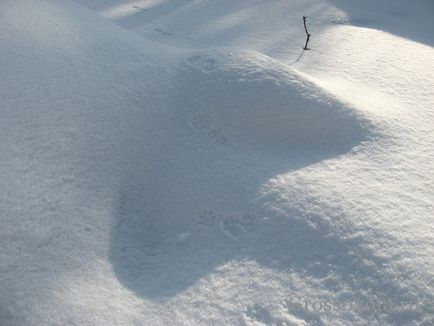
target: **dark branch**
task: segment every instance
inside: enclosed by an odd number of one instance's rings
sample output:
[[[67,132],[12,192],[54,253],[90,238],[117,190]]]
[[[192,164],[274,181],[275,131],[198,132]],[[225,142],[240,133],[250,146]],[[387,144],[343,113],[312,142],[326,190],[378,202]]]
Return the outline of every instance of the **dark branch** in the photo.
[[[306,33],[307,39],[306,37],[306,42],[304,48],[304,50],[308,50],[307,45],[308,47],[308,43],[310,39],[311,34],[309,33],[308,32],[306,23],[307,17],[308,16],[303,16],[303,20],[304,28]]]

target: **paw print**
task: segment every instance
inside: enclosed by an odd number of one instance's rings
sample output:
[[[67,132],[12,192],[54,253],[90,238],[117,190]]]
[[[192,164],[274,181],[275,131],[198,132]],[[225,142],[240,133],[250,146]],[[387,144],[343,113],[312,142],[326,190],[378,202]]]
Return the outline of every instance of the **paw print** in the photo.
[[[233,236],[237,236],[244,232],[250,232],[256,223],[257,223],[258,219],[253,213],[232,212],[225,215],[222,221],[222,230],[227,233]]]
[[[227,138],[223,135],[222,134],[220,130],[215,128],[211,128],[208,133],[208,137],[215,142],[219,144],[224,145],[227,143]]]
[[[209,71],[215,68],[217,61],[215,59],[211,58],[210,58],[206,60],[203,65],[203,70],[205,71]]]
[[[211,71],[216,68],[217,64],[217,60],[214,58],[210,56],[206,55],[194,55],[187,58],[188,63],[192,65],[204,72],[208,72]],[[165,31],[158,30],[154,29],[154,31],[156,31],[160,33]]]
[[[221,224],[222,231],[232,236],[236,236],[240,235],[243,231],[240,222],[242,218],[242,213],[238,212],[232,212],[224,214]]]
[[[195,131],[214,142],[221,145],[225,145],[228,141],[227,137],[223,135],[222,131],[213,125],[209,116],[202,114],[198,114],[193,116],[190,120],[189,124]]]
[[[213,211],[211,210],[203,209],[198,215],[198,224],[209,228],[213,226],[214,225],[217,218]]]
[[[211,128],[210,118],[205,115],[201,114],[199,114],[194,116],[190,119],[190,123],[191,127],[198,131],[206,130]]]
[[[247,212],[249,213],[243,213],[241,220],[240,219],[240,224],[245,231],[251,231],[251,230],[258,220],[257,216],[252,213]]]

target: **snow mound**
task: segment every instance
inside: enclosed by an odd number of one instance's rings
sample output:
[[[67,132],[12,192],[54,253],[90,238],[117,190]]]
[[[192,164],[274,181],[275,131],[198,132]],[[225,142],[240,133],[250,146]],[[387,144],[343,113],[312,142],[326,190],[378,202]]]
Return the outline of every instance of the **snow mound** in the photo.
[[[273,59],[256,52],[229,53],[223,51],[215,53],[203,52],[187,53],[176,67],[176,73],[169,91],[164,114],[149,117],[148,125],[152,130],[152,145],[130,155],[124,168],[124,178],[117,192],[113,213],[115,220],[111,231],[110,260],[121,283],[139,296],[152,299],[171,298],[192,288],[226,260],[248,258],[264,265],[269,265],[267,249],[262,250],[251,245],[252,237],[265,248],[274,245],[282,251],[286,250],[292,232],[304,234],[304,238],[311,238],[308,221],[297,221],[299,213],[287,215],[284,223],[274,212],[264,211],[260,196],[261,187],[277,175],[302,168],[348,152],[363,141],[369,141],[378,133],[375,124],[352,107],[335,99],[301,74]],[[282,227],[287,232],[274,242],[268,239],[276,237]],[[263,235],[258,230],[258,226],[265,230]],[[266,217],[270,222],[261,222]]]
[[[185,324],[310,324],[393,324],[432,319],[432,274],[425,261],[431,251],[432,236],[419,231],[431,225],[430,175],[432,146],[432,95],[428,86],[432,74],[418,79],[420,71],[403,83],[397,73],[393,84],[374,69],[361,70],[356,76],[379,77],[377,89],[392,85],[403,106],[390,105],[397,117],[388,126],[378,120],[391,118],[375,106],[376,115],[366,108],[372,104],[346,96],[354,105],[346,103],[323,90],[318,80],[268,56],[253,51],[181,49],[153,43],[104,20],[71,1],[1,1],[0,96],[2,102],[0,126],[1,190],[1,268],[0,325],[80,324],[169,324],[176,320]],[[316,311],[299,307],[305,300],[340,307],[355,300],[359,306],[351,310]],[[311,67],[329,67],[317,61],[317,52],[307,51],[303,60]],[[389,314],[364,308],[375,302],[392,303]],[[405,127],[383,137],[388,127],[399,120]],[[176,37],[154,27],[159,37]],[[339,93],[340,83],[324,84]],[[372,96],[371,88],[357,98]],[[212,2],[226,12],[225,3]],[[342,43],[340,36],[327,44]],[[273,30],[272,18],[264,18]],[[170,7],[175,1],[160,2]],[[424,72],[432,69],[424,63]],[[211,1],[197,1],[202,6]],[[334,69],[325,76],[335,76]],[[355,52],[362,47],[355,43]]]
[[[281,153],[298,147],[305,150],[321,148],[348,149],[373,133],[374,128],[371,122],[354,108],[341,102],[325,92],[302,74],[277,60],[254,51],[235,53],[201,53],[190,55],[179,70],[173,106],[181,117],[190,119],[190,125],[199,132],[205,132],[218,142],[230,142],[235,146],[242,146]]]

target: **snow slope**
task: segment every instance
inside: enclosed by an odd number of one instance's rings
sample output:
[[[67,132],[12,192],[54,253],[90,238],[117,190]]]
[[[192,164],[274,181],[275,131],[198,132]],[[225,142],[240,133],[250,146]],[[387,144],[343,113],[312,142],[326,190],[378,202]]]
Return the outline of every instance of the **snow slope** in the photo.
[[[170,324],[316,325],[428,325],[434,322],[433,297],[433,146],[434,67],[430,13],[432,1],[382,1],[375,12],[355,1],[204,1],[170,0],[17,1],[7,0],[0,3],[1,190],[0,325],[147,325]],[[310,52],[300,50],[304,40],[299,19],[308,13],[313,35]]]

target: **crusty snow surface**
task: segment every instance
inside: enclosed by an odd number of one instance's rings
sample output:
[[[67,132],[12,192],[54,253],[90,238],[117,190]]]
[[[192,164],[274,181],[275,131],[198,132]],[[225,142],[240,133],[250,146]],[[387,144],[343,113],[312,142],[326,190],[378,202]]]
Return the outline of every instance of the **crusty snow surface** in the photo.
[[[55,325],[434,325],[434,2],[430,0],[403,1],[283,0],[1,0],[0,5],[0,326]],[[308,27],[312,35],[309,52],[301,50],[305,39],[301,16],[308,15]]]

